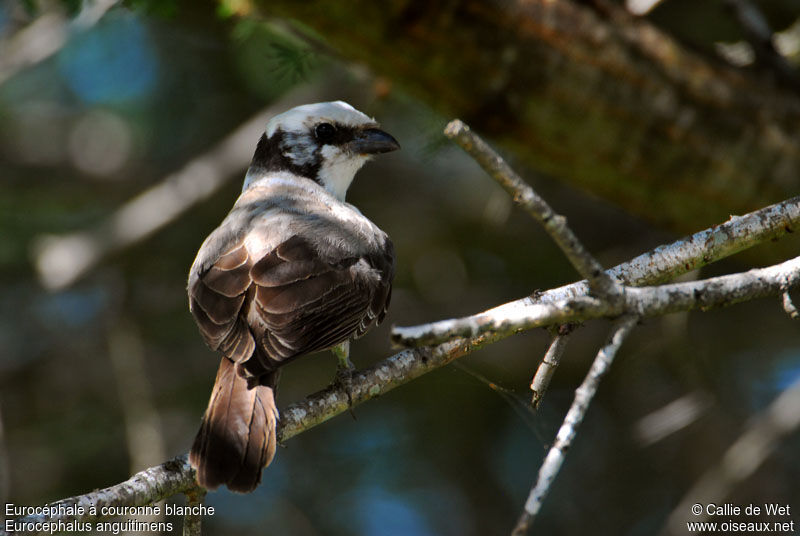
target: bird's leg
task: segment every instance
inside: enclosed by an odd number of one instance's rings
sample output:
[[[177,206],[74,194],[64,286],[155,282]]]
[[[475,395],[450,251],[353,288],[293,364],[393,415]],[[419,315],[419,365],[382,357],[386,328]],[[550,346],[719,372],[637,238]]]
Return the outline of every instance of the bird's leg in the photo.
[[[348,340],[331,349],[338,361],[337,365],[336,382],[343,388],[347,395],[351,414],[355,417],[352,411],[352,379],[355,368],[349,358],[350,341]]]
[[[342,370],[342,369],[351,371],[355,368],[349,358],[350,345],[350,341],[348,340],[335,346],[331,349],[334,354],[337,358],[338,362],[337,366],[338,370]]]

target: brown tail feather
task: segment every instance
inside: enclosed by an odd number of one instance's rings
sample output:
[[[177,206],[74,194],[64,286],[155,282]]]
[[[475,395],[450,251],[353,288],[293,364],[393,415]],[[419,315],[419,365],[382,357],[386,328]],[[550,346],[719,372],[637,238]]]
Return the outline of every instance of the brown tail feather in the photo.
[[[236,373],[236,368],[233,362],[223,356],[221,361],[209,404],[189,455],[189,461],[196,470],[198,483],[208,489],[214,489],[223,484],[233,491],[250,492],[260,484],[262,469],[269,464],[274,456],[276,447],[276,428],[278,413],[274,399],[274,389],[277,377],[270,380],[270,385],[259,385],[248,389],[247,381]]]

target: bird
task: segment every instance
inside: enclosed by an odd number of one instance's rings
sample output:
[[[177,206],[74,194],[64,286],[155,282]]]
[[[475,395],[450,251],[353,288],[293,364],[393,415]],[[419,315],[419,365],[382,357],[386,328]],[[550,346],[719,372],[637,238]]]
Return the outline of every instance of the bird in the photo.
[[[281,367],[303,355],[332,348],[340,371],[352,371],[349,355],[349,341],[361,336],[384,319],[390,300],[395,267],[395,251],[390,237],[344,198],[357,171],[375,155],[400,149],[398,140],[380,128],[378,122],[341,100],[297,106],[268,120],[245,177],[241,194],[224,220],[203,242],[189,271],[188,284],[189,309],[207,346],[222,355],[211,396],[189,456],[198,484],[210,491],[224,485],[234,492],[249,493],[259,485],[263,470],[275,457],[278,414],[275,398]]]

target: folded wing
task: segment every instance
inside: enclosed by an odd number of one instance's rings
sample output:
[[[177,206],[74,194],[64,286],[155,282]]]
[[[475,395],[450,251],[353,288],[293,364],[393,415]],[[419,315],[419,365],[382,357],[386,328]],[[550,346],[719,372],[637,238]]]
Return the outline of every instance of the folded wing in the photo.
[[[348,339],[360,336],[384,318],[389,303],[394,266],[392,246],[388,239],[384,250],[363,256],[327,254],[324,259],[309,241],[300,236],[293,236],[259,258],[251,258],[242,240],[230,248],[196,279],[189,290],[191,309],[207,344],[239,365],[239,372],[251,378],[259,378],[298,356],[331,347]]]

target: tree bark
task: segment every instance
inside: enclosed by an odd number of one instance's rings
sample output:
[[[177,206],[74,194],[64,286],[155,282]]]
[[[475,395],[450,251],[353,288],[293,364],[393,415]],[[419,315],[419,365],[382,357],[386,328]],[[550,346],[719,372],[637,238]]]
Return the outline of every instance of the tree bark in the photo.
[[[609,199],[631,211],[679,231],[703,227],[795,194],[800,174],[800,99],[769,81],[693,53],[642,18],[636,20],[616,6],[597,1],[598,8],[567,0],[461,0],[372,2],[361,0],[346,6],[333,0],[300,2],[256,0],[265,14],[296,18],[314,30],[345,57],[367,64],[373,71],[425,101],[446,118],[459,117],[519,156],[534,168]]]

